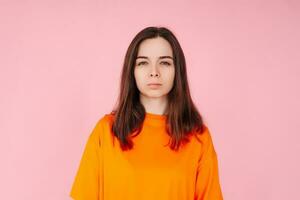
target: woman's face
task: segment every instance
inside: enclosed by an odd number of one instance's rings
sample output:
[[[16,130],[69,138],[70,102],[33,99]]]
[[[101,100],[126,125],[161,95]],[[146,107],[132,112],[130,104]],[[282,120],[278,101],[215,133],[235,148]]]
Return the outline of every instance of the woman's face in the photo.
[[[170,90],[172,89],[175,75],[175,68],[173,60],[172,48],[168,42],[168,41],[161,37],[147,39],[141,42],[138,51],[137,57],[134,68],[134,75],[136,83],[141,95],[145,97],[166,97]],[[154,83],[160,85],[150,85]]]

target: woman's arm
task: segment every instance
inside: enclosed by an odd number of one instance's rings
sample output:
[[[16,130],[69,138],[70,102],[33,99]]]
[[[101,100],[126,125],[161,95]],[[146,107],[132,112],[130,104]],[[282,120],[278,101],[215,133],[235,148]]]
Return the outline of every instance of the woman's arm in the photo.
[[[77,173],[71,189],[70,196],[71,197],[76,200],[99,200],[99,169],[100,149],[101,147],[99,135],[99,124],[97,124],[90,135],[85,146]]]
[[[204,132],[203,141],[203,152],[200,159],[198,163],[197,170],[195,194],[195,200],[223,200],[223,198],[219,179],[218,164],[217,155],[215,151],[210,133],[208,129],[206,127],[206,132]]]

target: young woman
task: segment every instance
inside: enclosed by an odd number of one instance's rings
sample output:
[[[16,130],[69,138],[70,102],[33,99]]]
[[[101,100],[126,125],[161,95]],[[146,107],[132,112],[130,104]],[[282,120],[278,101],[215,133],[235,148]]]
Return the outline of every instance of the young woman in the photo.
[[[139,32],[132,41],[127,51],[122,72],[119,98],[118,102],[112,112],[103,116],[96,124],[87,141],[75,179],[70,194],[74,200],[223,200],[219,178],[217,156],[208,127],[204,125],[202,118],[192,101],[188,84],[185,59],[181,46],[173,33],[165,27],[147,27]]]

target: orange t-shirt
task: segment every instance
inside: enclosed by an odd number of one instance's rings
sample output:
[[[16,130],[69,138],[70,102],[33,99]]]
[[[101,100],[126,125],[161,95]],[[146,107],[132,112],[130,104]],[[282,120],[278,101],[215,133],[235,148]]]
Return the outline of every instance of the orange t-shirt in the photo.
[[[113,135],[110,130],[110,126],[113,115],[107,114],[99,120],[88,138],[72,188],[69,196],[76,200],[223,200],[219,179],[217,155],[215,151],[210,133],[206,125],[204,134],[198,136],[202,142],[198,141],[195,136],[191,137],[190,142],[177,152],[171,150],[167,144],[170,139],[165,130],[166,124],[166,115],[161,115],[150,113],[146,113],[142,130],[138,136],[132,138],[134,145],[132,150],[122,151],[118,141],[116,137],[113,144]]]

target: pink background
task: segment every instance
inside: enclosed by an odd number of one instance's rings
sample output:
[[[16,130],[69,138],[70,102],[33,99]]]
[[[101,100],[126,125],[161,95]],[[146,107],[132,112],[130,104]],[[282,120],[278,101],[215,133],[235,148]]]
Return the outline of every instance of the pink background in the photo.
[[[223,193],[226,200],[267,200],[300,199],[299,189],[300,169],[299,153],[300,77],[300,41],[300,4],[298,0],[250,1],[134,1],[76,1],[64,0],[32,1],[0,0],[0,111],[1,154],[0,177],[1,199],[17,200],[67,200],[87,138],[98,119],[111,110],[117,98],[121,69],[126,49],[136,33],[147,26],[165,26],[171,29],[179,39],[186,56],[189,81],[193,98],[211,131],[219,160],[219,170]]]

